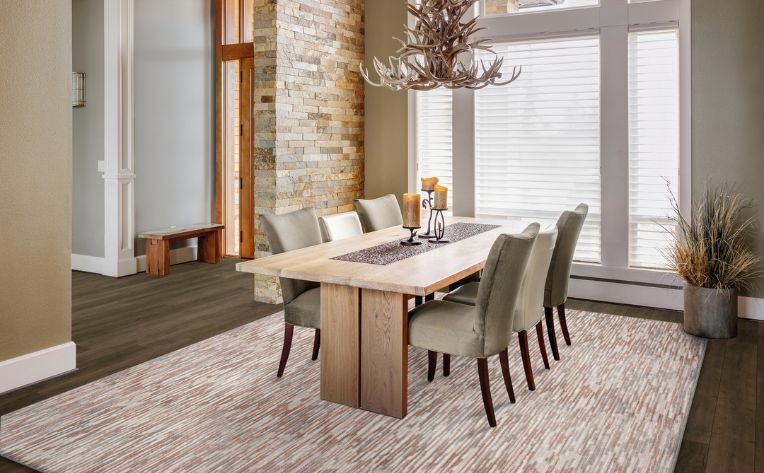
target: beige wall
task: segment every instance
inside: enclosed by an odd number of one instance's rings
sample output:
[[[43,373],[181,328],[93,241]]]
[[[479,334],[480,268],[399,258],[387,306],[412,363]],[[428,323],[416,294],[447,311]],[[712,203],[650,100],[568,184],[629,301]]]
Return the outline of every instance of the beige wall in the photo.
[[[365,87],[366,98],[365,143],[365,194],[368,199],[391,193],[395,194],[399,197],[408,190],[408,106],[407,93],[402,91],[396,92],[367,85]],[[374,56],[385,61],[401,45],[391,37],[403,37],[403,26],[407,21],[406,0],[366,0],[366,11],[365,66],[373,71],[372,60]],[[372,79],[376,81],[376,73],[372,73]]]
[[[1,0],[0,6],[0,95],[0,207],[2,266],[0,273],[0,361],[71,341],[71,275],[70,268],[72,169],[72,112],[70,99],[71,65],[71,0]]]
[[[751,212],[760,222],[752,243],[758,254],[764,256],[764,188],[764,2],[752,0],[692,0],[692,58],[693,154],[692,158],[693,192],[695,201],[702,195],[707,179],[711,178],[715,184],[728,182],[753,201]],[[747,295],[764,298],[764,280],[760,279]]]

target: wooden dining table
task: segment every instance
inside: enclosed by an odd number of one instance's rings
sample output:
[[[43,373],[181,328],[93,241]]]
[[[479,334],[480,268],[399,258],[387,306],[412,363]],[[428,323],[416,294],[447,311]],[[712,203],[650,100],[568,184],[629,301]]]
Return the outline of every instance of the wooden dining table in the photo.
[[[453,217],[447,219],[447,225],[460,222],[498,225],[495,229],[458,241],[445,244],[431,244],[432,250],[386,265],[337,260],[333,258],[409,237],[409,231],[400,227],[394,227],[354,237],[240,263],[236,270],[243,272],[320,282],[321,318],[320,385],[320,399],[403,419],[407,413],[408,310],[411,296],[427,296],[482,269],[494,240],[502,233],[516,233],[522,230],[520,223],[508,221]]]

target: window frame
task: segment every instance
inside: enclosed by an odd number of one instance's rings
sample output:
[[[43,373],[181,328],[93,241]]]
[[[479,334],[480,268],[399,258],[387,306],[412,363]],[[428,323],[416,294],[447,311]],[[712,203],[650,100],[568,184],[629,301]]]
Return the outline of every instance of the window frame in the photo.
[[[682,213],[690,214],[691,200],[691,62],[690,0],[655,0],[647,2],[631,2],[627,0],[600,0],[598,5],[583,7],[480,17],[478,26],[486,29],[480,33],[498,43],[598,34],[600,38],[601,66],[601,128],[600,132],[602,217],[601,228],[601,263],[574,263],[572,274],[577,277],[681,287],[680,279],[670,271],[630,267],[629,257],[630,245],[629,185],[629,56],[629,33],[636,31],[676,27],[679,36],[680,162],[679,199]],[[454,215],[475,217],[475,92],[457,88],[454,92],[453,115],[453,157],[453,182]],[[417,192],[416,177],[416,92],[409,92],[409,192]]]

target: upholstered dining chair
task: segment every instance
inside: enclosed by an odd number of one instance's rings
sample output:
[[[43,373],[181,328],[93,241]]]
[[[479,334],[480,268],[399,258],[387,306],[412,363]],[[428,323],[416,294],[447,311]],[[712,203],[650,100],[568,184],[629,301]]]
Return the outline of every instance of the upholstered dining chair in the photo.
[[[539,347],[546,370],[550,368],[544,338],[542,321],[544,317],[543,306],[545,290],[545,284],[558,233],[557,227],[553,227],[539,233],[534,244],[523,280],[515,311],[512,330],[517,333],[526,380],[529,390],[535,390],[535,383],[529,349],[528,338],[528,331],[535,328]],[[471,282],[458,288],[445,296],[442,300],[475,306],[480,283]],[[444,354],[444,376],[446,366],[450,361]]]
[[[324,242],[336,241],[363,234],[361,222],[356,212],[347,212],[333,215],[319,217],[319,224],[322,236]]]
[[[544,298],[544,304],[547,329],[553,356],[556,361],[560,359],[554,325],[553,308],[557,308],[558,316],[562,332],[567,345],[571,345],[570,335],[568,330],[565,312],[565,305],[568,295],[568,287],[573,259],[579,237],[588,213],[588,205],[581,203],[574,211],[564,211],[557,221],[558,236],[547,277]]]
[[[412,310],[409,315],[409,345],[428,350],[428,379],[432,380],[434,369],[434,354],[440,353],[477,359],[477,366],[485,412],[490,426],[495,427],[496,423],[490,387],[487,358],[499,354],[505,386],[511,402],[515,402],[508,362],[507,348],[510,342],[514,316],[524,273],[538,232],[538,223],[528,227],[523,233],[515,235],[502,234],[495,241],[490,251],[479,288],[475,306],[443,301],[430,301]]]
[[[355,199],[355,206],[363,228],[365,233],[371,232],[391,227],[402,225],[403,222],[402,215],[397,198],[392,194],[390,194],[379,198],[370,200],[360,199]]]
[[[295,326],[315,329],[315,333],[312,359],[317,360],[320,347],[320,283],[284,278],[280,278],[284,310],[285,325],[284,340],[281,357],[276,377],[282,377],[289,355]],[[281,215],[261,215],[261,222],[272,253],[276,254],[316,245],[323,243],[316,213],[313,209],[305,209]]]
[[[545,284],[558,233],[557,227],[552,228],[539,233],[535,242],[523,280],[513,322],[513,330],[518,336],[521,354],[527,385],[530,391],[535,390],[535,383],[529,350],[528,331],[535,328],[539,347],[543,362],[546,369],[550,369],[543,332],[543,304]]]

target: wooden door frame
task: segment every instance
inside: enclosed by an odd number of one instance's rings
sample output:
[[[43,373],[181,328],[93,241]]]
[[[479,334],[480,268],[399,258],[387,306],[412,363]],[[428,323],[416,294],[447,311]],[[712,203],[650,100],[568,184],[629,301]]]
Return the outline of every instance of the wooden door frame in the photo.
[[[245,29],[243,15],[233,21],[239,21],[238,44],[226,44],[227,30],[228,26],[226,20],[226,5],[232,2],[239,2],[239,12],[244,11],[245,2],[252,0],[215,0],[216,24],[216,106],[215,180],[215,222],[223,224],[226,218],[225,198],[226,188],[226,152],[227,147],[225,130],[226,124],[227,83],[226,62],[236,60],[240,61],[240,70],[245,59],[254,59],[254,43],[242,43]],[[250,159],[249,171],[250,196],[254,196],[254,159]],[[255,112],[253,105],[247,129],[251,141],[254,131]],[[219,245],[222,254],[228,254],[226,247],[227,238],[221,238]],[[248,228],[251,228],[252,243],[254,247],[254,215],[251,216]],[[255,152],[251,142],[247,154],[251,158]],[[254,214],[254,202],[250,198],[251,213]],[[244,143],[243,135],[240,143]],[[243,155],[240,150],[240,160]],[[250,84],[254,84],[253,77]],[[251,255],[254,257],[254,248]],[[239,176],[244,177],[242,172]]]

